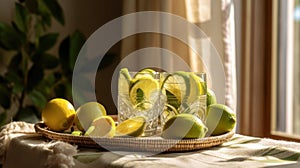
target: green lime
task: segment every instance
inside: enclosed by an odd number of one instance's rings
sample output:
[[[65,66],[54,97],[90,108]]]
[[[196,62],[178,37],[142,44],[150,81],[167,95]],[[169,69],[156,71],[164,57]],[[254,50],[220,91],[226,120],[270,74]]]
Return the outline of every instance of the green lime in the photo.
[[[221,104],[213,104],[208,107],[208,114],[206,122],[206,126],[208,127],[208,134],[214,135],[218,135],[226,133],[231,131],[235,127],[236,121],[236,116],[234,112],[228,106]]]
[[[207,132],[207,128],[203,123],[197,116],[190,114],[179,114],[172,117],[168,120],[167,121],[163,127],[162,137],[168,139],[180,139],[185,138],[189,139],[196,138],[203,138]]]
[[[133,79],[131,82],[130,88],[129,91],[129,96],[131,101],[133,105],[144,110],[151,108],[153,102],[154,103],[155,102],[158,96],[157,95],[159,92],[159,84],[157,80],[152,78],[152,77],[147,76],[143,76],[143,77]]]
[[[116,136],[130,136],[137,137],[141,136],[144,132],[146,127],[146,118],[141,116],[137,116],[132,118],[131,118],[124,121],[119,124],[116,128]]]
[[[207,89],[207,107],[212,104],[216,104],[217,102],[216,96],[213,90],[209,89]]]

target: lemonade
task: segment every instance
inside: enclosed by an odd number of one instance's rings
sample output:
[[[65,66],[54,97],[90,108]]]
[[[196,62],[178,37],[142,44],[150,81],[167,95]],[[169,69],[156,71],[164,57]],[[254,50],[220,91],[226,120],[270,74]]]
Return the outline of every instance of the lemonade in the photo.
[[[163,80],[161,88],[165,94],[166,98],[166,102],[164,110],[161,116],[161,120],[162,126],[169,119],[174,116],[180,114],[193,114],[199,118],[205,123],[207,115],[206,106],[206,97],[207,93],[206,82],[206,77],[204,73],[198,73],[190,72],[179,71],[172,73],[163,73]]]
[[[145,130],[142,136],[150,136],[155,135],[158,127],[158,122],[159,116],[163,109],[163,104],[161,99],[160,80],[160,75],[161,74],[149,69],[144,69],[138,72],[130,72],[125,68],[120,70],[119,78],[118,93],[118,118],[119,124],[126,120],[136,117],[144,117],[146,121],[145,126]]]

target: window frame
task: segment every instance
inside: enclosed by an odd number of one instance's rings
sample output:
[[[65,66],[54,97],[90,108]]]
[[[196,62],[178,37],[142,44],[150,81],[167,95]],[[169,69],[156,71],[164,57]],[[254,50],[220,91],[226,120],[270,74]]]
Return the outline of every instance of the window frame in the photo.
[[[272,0],[251,0],[251,1],[242,1],[242,25],[241,36],[242,46],[241,50],[240,83],[240,100],[237,101],[240,103],[240,117],[238,122],[239,128],[239,133],[241,134],[260,137],[264,137],[283,140],[296,141],[300,142],[300,136],[287,134],[280,132],[273,131],[276,107],[275,105],[276,101],[276,81],[276,58],[277,51],[276,53],[277,38],[275,32],[277,32],[277,27],[273,24],[277,24],[275,15],[277,4]]]

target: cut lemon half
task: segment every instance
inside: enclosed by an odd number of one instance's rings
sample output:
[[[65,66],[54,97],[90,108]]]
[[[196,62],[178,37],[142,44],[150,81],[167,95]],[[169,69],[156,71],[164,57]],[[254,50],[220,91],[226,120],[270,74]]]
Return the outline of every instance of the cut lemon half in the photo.
[[[87,102],[80,106],[76,111],[76,116],[74,122],[78,129],[82,131],[86,131],[90,126],[94,119],[95,119],[101,116],[105,116],[106,115],[106,111],[105,107],[101,104],[97,102]]]
[[[130,86],[129,92],[129,96],[131,101],[133,105],[143,109],[144,110],[148,110],[146,109],[151,108],[151,104],[155,102],[158,97],[159,89],[159,84],[157,80],[147,76],[143,76],[143,77],[133,79]]]
[[[137,137],[141,136],[144,132],[146,127],[146,118],[141,116],[137,116],[132,118],[131,118],[124,121],[119,124],[116,128],[116,136],[128,136]]]
[[[102,116],[98,118],[94,119],[91,125],[85,133],[86,136],[90,136],[105,137],[113,137],[115,133],[115,129],[116,129],[114,120],[109,116]]]

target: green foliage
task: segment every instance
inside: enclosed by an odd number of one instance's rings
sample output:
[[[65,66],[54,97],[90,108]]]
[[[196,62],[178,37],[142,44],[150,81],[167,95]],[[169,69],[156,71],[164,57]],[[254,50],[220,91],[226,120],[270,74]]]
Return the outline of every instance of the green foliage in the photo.
[[[0,125],[5,124],[10,110],[12,106],[18,106],[16,115],[12,116],[14,120],[21,120],[29,122],[37,122],[40,118],[40,112],[48,100],[54,97],[58,97],[65,98],[71,101],[71,82],[73,69],[79,50],[85,41],[85,37],[81,32],[77,31],[63,39],[59,46],[59,55],[54,55],[48,51],[58,44],[59,33],[48,32],[53,20],[63,25],[65,24],[64,14],[62,9],[57,0],[20,0],[15,3],[15,13],[12,23],[8,24],[0,21],[0,48],[7,51],[12,54],[0,55],[10,61],[6,67],[6,71],[0,75]]]

